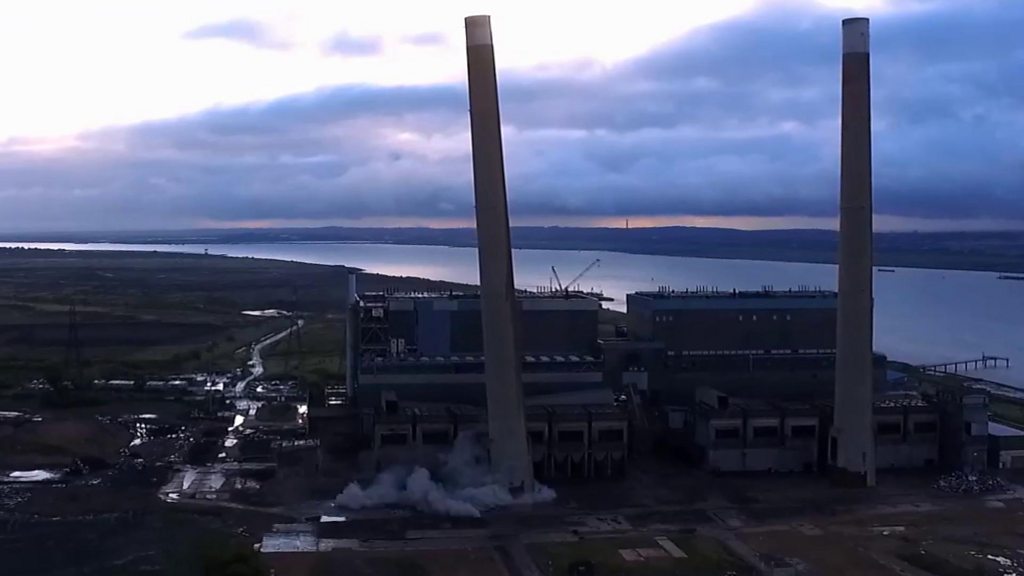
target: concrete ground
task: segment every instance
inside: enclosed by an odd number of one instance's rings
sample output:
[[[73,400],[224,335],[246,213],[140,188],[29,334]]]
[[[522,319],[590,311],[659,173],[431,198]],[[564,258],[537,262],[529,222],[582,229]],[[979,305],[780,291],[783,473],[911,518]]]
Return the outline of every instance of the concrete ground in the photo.
[[[169,471],[166,465],[117,469],[62,485],[0,489],[0,556],[26,574],[57,574],[68,558],[51,557],[52,563],[14,564],[57,541],[75,554],[88,554],[93,563],[81,566],[84,573],[102,574],[115,561],[124,569],[179,564],[177,544],[203,527],[216,529],[199,540],[230,537],[245,542],[266,542],[264,535],[284,531],[280,541],[312,542],[314,552],[270,552],[260,555],[280,574],[503,574],[521,576],[565,574],[570,562],[589,560],[603,573],[638,574],[749,574],[771,563],[792,565],[811,575],[899,574],[921,576],[1024,574],[1024,528],[1019,528],[1024,510],[1024,492],[988,497],[950,495],[932,489],[937,472],[880,473],[878,489],[864,490],[836,488],[823,477],[802,474],[782,475],[719,476],[687,468],[669,457],[632,460],[626,478],[550,483],[559,495],[554,502],[492,510],[480,518],[450,518],[393,507],[353,512],[334,509],[331,503],[348,479],[318,476],[311,454],[296,454],[256,493],[234,502],[164,504],[155,495]],[[326,513],[348,516],[346,522],[309,526],[306,519]],[[669,538],[687,558],[661,555],[657,538]],[[125,555],[126,548],[142,552]]]
[[[860,510],[834,517],[808,516],[802,522],[744,527],[737,530],[737,537],[757,552],[798,559],[807,567],[809,573],[845,575],[874,574],[895,576],[901,574],[947,576],[966,574],[1001,576],[1018,573],[1024,565],[1024,531],[1019,526],[1024,504],[1018,497],[1010,500],[967,499],[934,504],[920,503],[917,510]]]
[[[669,464],[650,462],[631,469],[628,478],[582,484],[554,483],[559,496],[553,503],[513,507],[489,512],[479,519],[448,518],[399,509],[351,512],[347,522],[321,526],[321,549],[335,549],[298,555],[316,557],[335,554],[348,559],[375,558],[384,550],[393,558],[408,558],[419,567],[406,570],[409,574],[441,574],[437,559],[423,560],[425,551],[444,552],[466,558],[467,566],[477,562],[496,562],[495,574],[523,575],[564,574],[572,561],[591,560],[604,573],[627,574],[755,574],[769,565],[789,565],[809,575],[883,575],[944,576],[962,573],[1001,576],[1024,572],[1024,528],[1017,527],[1024,512],[1024,492],[986,497],[950,495],[931,488],[937,473],[881,474],[878,488],[867,490],[836,488],[823,478],[809,475],[715,476]],[[657,537],[669,537],[688,555],[688,560],[630,553],[657,548]],[[264,554],[277,567],[278,554]]]

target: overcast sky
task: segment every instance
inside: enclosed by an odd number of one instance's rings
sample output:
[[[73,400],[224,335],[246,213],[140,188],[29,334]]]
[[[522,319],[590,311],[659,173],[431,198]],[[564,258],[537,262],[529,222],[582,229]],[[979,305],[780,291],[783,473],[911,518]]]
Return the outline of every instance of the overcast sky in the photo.
[[[0,67],[5,73],[0,123],[0,230],[100,230],[275,225],[464,225],[472,223],[472,194],[462,16],[481,12],[493,14],[511,212],[515,224],[621,225],[628,216],[632,224],[704,224],[755,227],[832,226],[837,209],[840,19],[855,15],[872,16],[876,214],[883,229],[1024,229],[1024,3],[1019,0],[720,0],[713,2],[519,0],[515,2],[388,0],[364,3],[300,0],[89,0],[33,0],[0,6]]]

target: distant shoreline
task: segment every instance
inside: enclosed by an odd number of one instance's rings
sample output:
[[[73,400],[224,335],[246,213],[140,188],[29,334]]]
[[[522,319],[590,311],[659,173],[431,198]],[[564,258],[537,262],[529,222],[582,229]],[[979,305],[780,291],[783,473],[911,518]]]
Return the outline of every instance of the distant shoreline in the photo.
[[[104,251],[101,245],[108,244],[138,246],[138,252],[152,252],[145,246],[204,246],[209,244],[222,245],[280,245],[289,244],[300,245],[304,244],[317,245],[342,244],[349,245],[378,245],[436,247],[475,249],[476,244],[434,244],[417,242],[359,241],[329,240],[319,241],[257,241],[177,242],[91,242],[87,241],[69,242],[0,242],[0,244],[64,244],[84,246],[90,246],[89,250]],[[513,250],[538,250],[572,252],[606,252],[642,256],[656,256],[718,260],[812,264],[836,265],[836,261],[801,259],[791,259],[766,257],[669,254],[609,248],[566,248],[547,246],[513,246]],[[909,264],[895,265],[875,262],[875,268],[911,269],[983,273],[992,274],[1006,274],[1008,270],[968,267],[959,268]],[[31,246],[30,249],[62,249]],[[356,267],[345,265],[345,267],[366,272]],[[228,255],[211,253],[210,255],[236,257]],[[1024,273],[1024,264],[1018,269]],[[195,254],[187,251],[178,254]],[[1017,269],[1008,271],[1016,273]]]
[[[747,231],[728,229],[681,227],[645,228],[600,228],[514,227],[512,231],[513,248],[520,249],[617,252],[622,254],[818,264],[834,264],[839,246],[836,231],[811,229]],[[476,248],[476,231],[470,228],[327,228],[195,230],[156,232],[97,232],[14,234],[0,235],[0,243],[128,244],[141,247],[156,244],[168,245],[323,244],[372,244]],[[1014,274],[1024,273],[1024,231],[999,231],[995,232],[949,232],[905,233],[883,232],[875,234],[875,265],[879,267],[969,271]]]

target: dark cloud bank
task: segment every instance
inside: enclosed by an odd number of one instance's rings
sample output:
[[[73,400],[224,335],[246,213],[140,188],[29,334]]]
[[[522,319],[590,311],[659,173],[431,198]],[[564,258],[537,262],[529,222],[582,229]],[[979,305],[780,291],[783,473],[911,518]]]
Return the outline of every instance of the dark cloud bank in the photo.
[[[791,8],[760,13],[710,26],[615,67],[582,66],[558,75],[503,74],[500,79],[512,217],[539,215],[608,216],[639,214],[770,216],[832,216],[837,206],[840,12]],[[86,134],[85,147],[58,154],[37,155],[8,149],[0,154],[0,229],[75,229],[167,227],[214,221],[356,219],[366,217],[462,218],[473,213],[465,87],[459,84],[422,87],[339,86],[256,105],[220,109],[188,117]],[[1024,1],[932,1],[916,9],[873,20],[876,211],[891,215],[930,218],[994,218],[1024,220],[1024,45],[1016,33],[1024,26]],[[339,55],[372,53],[380,48],[345,37],[327,47]],[[220,36],[255,38],[259,35],[222,29]]]

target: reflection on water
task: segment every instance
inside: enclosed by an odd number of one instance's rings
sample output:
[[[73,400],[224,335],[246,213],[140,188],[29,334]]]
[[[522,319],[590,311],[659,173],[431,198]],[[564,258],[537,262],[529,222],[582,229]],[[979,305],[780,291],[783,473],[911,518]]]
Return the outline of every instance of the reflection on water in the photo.
[[[976,357],[983,353],[1010,357],[1014,364],[1012,369],[987,370],[982,377],[1024,386],[1024,282],[1000,281],[995,273],[930,270],[898,269],[896,273],[876,274],[876,348],[896,359],[917,363],[948,361]],[[585,251],[516,250],[514,256],[517,285],[526,288],[550,285],[552,265],[563,278],[572,278],[597,257],[602,262],[579,281],[582,288],[599,290],[616,299],[607,306],[623,311],[625,293],[638,290],[652,290],[663,284],[679,289],[701,285],[729,289],[757,289],[768,285],[780,290],[802,285],[835,289],[837,271],[834,265],[668,257]],[[286,243],[276,244],[204,245],[17,244],[23,246],[73,249],[150,250],[201,253],[207,249],[211,253],[281,259],[322,264],[345,264],[381,274],[415,276],[476,284],[478,277],[476,250],[468,248],[366,244]]]

